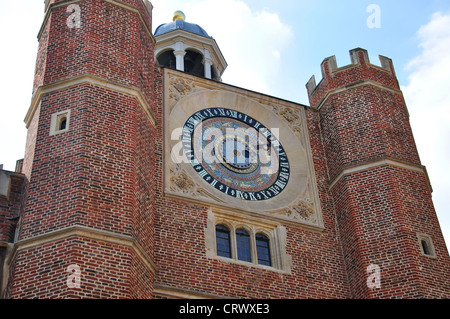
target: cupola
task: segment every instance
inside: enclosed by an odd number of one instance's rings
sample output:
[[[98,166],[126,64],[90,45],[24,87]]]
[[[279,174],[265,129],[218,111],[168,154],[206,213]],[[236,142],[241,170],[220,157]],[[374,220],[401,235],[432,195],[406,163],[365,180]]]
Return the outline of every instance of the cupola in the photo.
[[[215,40],[200,26],[186,21],[186,15],[181,11],[175,11],[172,22],[160,25],[155,31],[156,47],[155,55],[160,66],[175,69],[198,76],[218,81],[221,81],[221,77],[227,66],[226,62]]]

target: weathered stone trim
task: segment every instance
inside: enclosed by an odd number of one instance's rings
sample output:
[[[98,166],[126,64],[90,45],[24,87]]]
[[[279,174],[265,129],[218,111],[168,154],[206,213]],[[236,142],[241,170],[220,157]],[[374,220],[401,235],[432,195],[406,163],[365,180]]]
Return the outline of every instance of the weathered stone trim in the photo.
[[[366,80],[350,85],[330,90],[320,102],[316,109],[320,111],[322,107],[325,103],[332,95],[340,93],[347,90],[369,85],[392,92],[392,93],[399,94],[403,95],[402,91],[397,89],[394,89],[371,80]]]
[[[97,229],[76,225],[63,229],[36,236],[34,237],[21,240],[14,244],[13,248],[7,257],[7,263],[10,264],[15,258],[17,254],[21,251],[44,245],[44,244],[67,239],[73,237],[81,237],[104,242],[130,247],[143,262],[150,271],[155,275],[157,270],[157,266],[133,237]]]
[[[46,95],[75,86],[85,84],[89,84],[118,92],[136,98],[145,113],[155,128],[157,124],[156,118],[153,113],[150,106],[147,102],[140,90],[134,87],[128,86],[108,80],[105,80],[95,76],[88,74],[87,75],[77,76],[72,78],[59,81],[47,85],[41,86],[37,89],[34,95],[29,109],[25,118],[25,122],[28,128],[36,110],[42,98]]]
[[[383,158],[377,159],[373,161],[369,161],[352,166],[348,166],[344,168],[332,178],[330,179],[329,184],[331,189],[345,176],[350,174],[359,172],[381,166],[386,165],[394,166],[413,171],[425,174],[427,178],[427,181],[431,191],[433,191],[429,182],[428,175],[424,166],[409,163],[386,157]]]
[[[159,297],[171,299],[230,299],[230,298],[218,296],[216,295],[198,292],[195,291],[172,287],[164,285],[160,285],[156,284],[154,287],[154,295]]]

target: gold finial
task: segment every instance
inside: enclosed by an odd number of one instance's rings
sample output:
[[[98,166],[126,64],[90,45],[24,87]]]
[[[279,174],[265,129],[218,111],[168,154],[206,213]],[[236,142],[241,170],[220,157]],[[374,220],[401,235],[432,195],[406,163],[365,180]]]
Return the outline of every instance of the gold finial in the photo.
[[[184,13],[183,12],[178,10],[179,11],[175,11],[173,18],[173,21],[177,21],[175,20],[180,19],[184,21],[185,21],[186,18]]]

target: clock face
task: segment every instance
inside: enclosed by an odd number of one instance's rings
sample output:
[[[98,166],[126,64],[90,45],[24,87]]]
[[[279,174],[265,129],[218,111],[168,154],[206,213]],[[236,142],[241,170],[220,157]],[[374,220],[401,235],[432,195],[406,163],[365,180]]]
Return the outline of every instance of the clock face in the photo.
[[[281,193],[287,186],[290,174],[290,165],[286,153],[277,137],[266,127],[251,117],[238,111],[222,108],[209,108],[197,112],[190,117],[184,125],[182,139],[184,152],[188,160],[199,176],[217,190],[234,198],[249,201],[261,201],[273,198]]]

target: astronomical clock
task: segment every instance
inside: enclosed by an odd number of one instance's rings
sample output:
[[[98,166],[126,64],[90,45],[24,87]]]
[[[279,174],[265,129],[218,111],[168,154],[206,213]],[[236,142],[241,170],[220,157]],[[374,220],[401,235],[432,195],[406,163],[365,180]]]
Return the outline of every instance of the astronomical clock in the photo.
[[[183,73],[165,69],[165,114],[165,150],[164,155],[165,191],[166,195],[216,209],[233,211],[235,215],[252,216],[313,227],[323,228],[321,212],[306,125],[305,110],[300,105]]]

